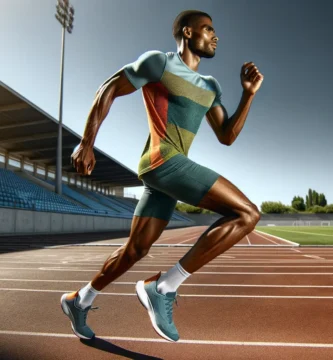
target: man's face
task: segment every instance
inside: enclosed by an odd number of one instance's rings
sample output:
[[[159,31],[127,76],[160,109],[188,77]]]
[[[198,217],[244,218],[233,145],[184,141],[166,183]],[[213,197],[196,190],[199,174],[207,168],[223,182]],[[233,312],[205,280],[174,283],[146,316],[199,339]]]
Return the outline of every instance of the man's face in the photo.
[[[195,19],[189,28],[192,30],[192,36],[188,41],[189,49],[194,53],[201,57],[207,58],[211,58],[215,56],[215,52],[216,46],[218,39],[215,34],[215,30],[214,30],[211,19],[207,17],[202,16]]]

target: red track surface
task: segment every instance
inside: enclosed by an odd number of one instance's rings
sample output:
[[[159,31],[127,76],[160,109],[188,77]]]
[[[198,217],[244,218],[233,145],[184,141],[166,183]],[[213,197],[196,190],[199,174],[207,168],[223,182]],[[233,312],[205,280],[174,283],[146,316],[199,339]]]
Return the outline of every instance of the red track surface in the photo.
[[[96,333],[96,339],[92,341],[80,341],[71,331],[69,320],[60,309],[60,297],[65,292],[76,290],[89,282],[115,247],[99,245],[123,243],[127,238],[94,241],[95,246],[72,246],[15,252],[0,255],[0,300],[1,304],[0,339],[0,360],[25,359],[83,359],[191,359],[206,360],[293,359],[333,359],[333,251],[328,248],[312,248],[280,247],[276,245],[291,245],[276,238],[254,232],[191,276],[179,289],[178,307],[174,307],[174,320],[180,335],[179,343],[171,343],[159,337],[152,328],[148,315],[137,299],[134,288],[137,281],[167,270],[175,264],[189,247],[153,247],[147,256],[109,286],[96,298],[94,305],[100,308],[94,312],[89,312],[88,323]],[[156,244],[193,244],[206,227],[166,230]]]

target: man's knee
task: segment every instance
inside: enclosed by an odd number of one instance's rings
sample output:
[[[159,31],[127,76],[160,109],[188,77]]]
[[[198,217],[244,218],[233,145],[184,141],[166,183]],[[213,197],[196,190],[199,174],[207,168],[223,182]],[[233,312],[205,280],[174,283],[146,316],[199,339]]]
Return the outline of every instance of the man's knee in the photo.
[[[243,221],[244,227],[245,228],[247,233],[249,233],[254,230],[255,226],[259,222],[261,215],[256,205],[250,202],[247,206],[246,210],[241,213],[241,217]]]

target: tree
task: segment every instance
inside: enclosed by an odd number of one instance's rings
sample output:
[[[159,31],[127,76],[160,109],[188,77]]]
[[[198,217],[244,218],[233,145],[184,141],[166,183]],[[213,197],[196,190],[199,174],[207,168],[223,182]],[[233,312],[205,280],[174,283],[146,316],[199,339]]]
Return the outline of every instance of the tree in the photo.
[[[326,213],[326,209],[325,208],[318,205],[315,205],[313,208],[313,213]]]
[[[324,207],[327,205],[327,201],[324,194],[322,193],[323,194],[319,194],[319,199],[318,203],[319,201],[318,205]]]
[[[325,206],[326,213],[333,213],[333,204],[330,204],[328,205]]]
[[[266,201],[268,202],[263,202],[261,205],[261,211],[264,213],[287,213],[289,208],[280,202],[276,202]]]
[[[308,210],[312,207],[317,205],[323,207],[327,205],[327,201],[324,194],[323,193],[319,194],[314,190],[310,189],[308,190],[308,194],[306,198],[306,207]]]
[[[304,199],[302,197],[298,196],[294,196],[293,200],[292,201],[291,206],[295,209],[299,211],[303,211],[305,210],[305,206]]]
[[[193,206],[185,203],[181,203],[179,201],[176,205],[176,210],[183,212],[190,213],[202,213],[203,209],[198,207]]]
[[[313,190],[312,196],[313,200],[312,206],[313,204],[314,206],[319,204],[319,197],[317,192]]]
[[[309,207],[312,207],[313,203],[312,195],[312,191],[310,188],[308,191]]]

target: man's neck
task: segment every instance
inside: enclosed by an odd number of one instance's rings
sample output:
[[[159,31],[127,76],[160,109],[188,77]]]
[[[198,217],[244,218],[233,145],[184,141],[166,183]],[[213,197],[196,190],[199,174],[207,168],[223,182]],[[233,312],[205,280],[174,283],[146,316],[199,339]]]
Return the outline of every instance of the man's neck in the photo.
[[[192,52],[188,47],[184,46],[179,46],[181,47],[178,47],[177,51],[185,64],[192,70],[196,72],[198,71],[198,69],[200,62],[201,58],[197,55]]]

